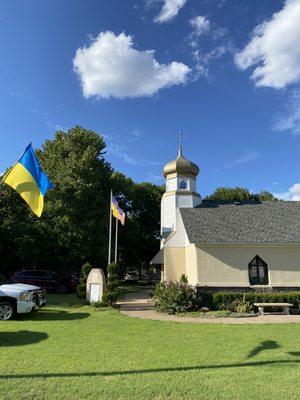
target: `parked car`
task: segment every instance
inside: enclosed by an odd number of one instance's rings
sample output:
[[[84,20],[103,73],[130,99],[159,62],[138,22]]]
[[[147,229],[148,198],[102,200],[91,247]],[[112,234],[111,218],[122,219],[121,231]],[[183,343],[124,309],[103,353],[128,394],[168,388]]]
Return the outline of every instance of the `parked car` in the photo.
[[[63,293],[74,292],[78,283],[78,277],[74,274],[69,275],[62,278],[59,278],[57,274],[53,271],[47,270],[22,270],[16,272],[12,277],[12,282],[15,283],[20,283],[18,282],[39,286],[43,288],[48,292],[56,292]]]
[[[126,273],[124,279],[125,282],[136,283],[138,282],[138,274],[135,272],[128,272],[130,273]]]
[[[45,290],[40,287],[32,285],[28,285],[20,283],[16,284],[10,284],[4,277],[0,276],[0,320],[9,320],[13,318],[18,314],[29,313],[35,310],[39,310],[43,306],[46,304],[46,295]]]

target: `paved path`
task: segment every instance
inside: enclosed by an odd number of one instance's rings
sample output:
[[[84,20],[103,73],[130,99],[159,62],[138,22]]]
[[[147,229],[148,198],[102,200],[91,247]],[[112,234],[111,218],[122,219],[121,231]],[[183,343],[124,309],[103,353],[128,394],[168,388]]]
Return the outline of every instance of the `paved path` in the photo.
[[[120,312],[126,316],[152,320],[169,321],[184,323],[188,322],[191,323],[210,323],[233,324],[250,324],[261,323],[265,324],[276,323],[300,323],[300,315],[290,315],[266,314],[262,316],[239,318],[230,317],[222,318],[224,317],[216,318],[205,318],[197,317],[199,318],[187,317],[179,317],[175,315],[169,315],[165,313],[159,313],[155,311],[149,295],[146,291],[142,292],[130,293],[126,295],[124,299],[119,301],[120,308]]]

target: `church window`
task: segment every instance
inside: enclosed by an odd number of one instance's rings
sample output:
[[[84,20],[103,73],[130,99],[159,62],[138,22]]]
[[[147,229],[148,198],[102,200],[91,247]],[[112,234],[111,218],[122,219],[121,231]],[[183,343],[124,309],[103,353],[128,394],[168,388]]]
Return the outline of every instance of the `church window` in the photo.
[[[186,180],[182,179],[181,179],[179,183],[179,189],[183,189],[184,190],[188,188],[188,182]]]
[[[268,276],[268,268],[267,263],[264,262],[259,256],[255,256],[251,262],[249,264],[249,277],[250,285],[268,285],[269,281]]]

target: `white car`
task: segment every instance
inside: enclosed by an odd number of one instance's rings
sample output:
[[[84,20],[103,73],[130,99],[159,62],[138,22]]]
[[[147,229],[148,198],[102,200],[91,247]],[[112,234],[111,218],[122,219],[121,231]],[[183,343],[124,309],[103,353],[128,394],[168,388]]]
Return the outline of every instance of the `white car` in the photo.
[[[18,314],[28,313],[32,311],[37,310],[42,306],[46,305],[46,299],[45,290],[41,288],[36,286],[19,283],[14,284],[6,283],[6,280],[0,276],[0,320],[9,320],[13,318]]]

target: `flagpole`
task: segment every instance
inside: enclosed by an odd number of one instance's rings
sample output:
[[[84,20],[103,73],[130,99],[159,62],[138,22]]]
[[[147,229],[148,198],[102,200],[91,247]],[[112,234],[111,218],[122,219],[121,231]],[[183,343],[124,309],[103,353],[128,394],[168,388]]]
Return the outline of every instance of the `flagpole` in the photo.
[[[108,266],[111,262],[111,245],[112,227],[112,191],[111,189],[110,196],[110,201],[109,214],[110,212],[109,221],[109,236],[108,253]]]
[[[118,237],[118,220],[116,217],[116,225],[115,236],[116,234],[115,239],[115,263],[117,263],[117,253]]]

